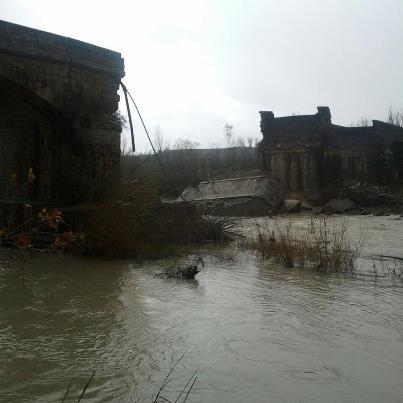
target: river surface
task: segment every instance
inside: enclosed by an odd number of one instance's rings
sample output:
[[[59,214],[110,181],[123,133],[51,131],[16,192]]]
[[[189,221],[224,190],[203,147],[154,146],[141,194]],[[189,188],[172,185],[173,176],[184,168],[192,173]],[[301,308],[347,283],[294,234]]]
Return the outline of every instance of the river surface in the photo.
[[[25,293],[21,281],[23,262],[17,251],[0,251],[0,402],[60,402],[72,381],[66,402],[76,401],[94,370],[95,374],[82,401],[101,402],[151,402],[175,362],[184,355],[161,394],[172,402],[196,369],[198,378],[186,402],[403,402],[403,282],[380,272],[376,279],[371,269],[372,260],[360,259],[355,275],[322,274],[283,268],[245,252],[234,254],[233,248],[204,247],[190,252],[203,255],[207,265],[195,280],[181,281],[160,278],[153,276],[173,263],[171,259],[140,263],[128,260],[111,261],[53,256],[32,253],[27,257]],[[354,229],[364,228],[366,239],[365,254],[403,255],[403,218],[392,217],[354,217],[350,219]],[[306,225],[306,218],[293,218],[300,225]],[[254,220],[244,220],[245,228],[253,226]]]

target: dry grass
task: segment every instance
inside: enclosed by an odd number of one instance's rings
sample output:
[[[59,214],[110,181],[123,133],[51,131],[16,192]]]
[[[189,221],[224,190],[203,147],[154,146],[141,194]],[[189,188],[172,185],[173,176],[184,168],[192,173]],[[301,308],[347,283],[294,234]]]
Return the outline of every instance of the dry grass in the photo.
[[[398,280],[403,281],[403,261],[400,257],[388,256],[376,255],[376,258],[372,257],[366,257],[372,260],[372,271],[374,275],[374,284],[375,286],[379,275],[380,276],[387,277]],[[380,270],[383,272],[380,274]]]
[[[272,259],[287,267],[309,268],[321,272],[345,272],[354,270],[354,263],[360,255],[363,244],[363,235],[359,235],[358,239],[352,240],[347,220],[335,221],[324,217],[312,218],[308,226],[299,228],[291,221],[283,225],[279,224],[270,225],[268,221],[263,225],[256,225],[257,235],[254,239],[246,242],[247,246],[255,250],[265,258]]]

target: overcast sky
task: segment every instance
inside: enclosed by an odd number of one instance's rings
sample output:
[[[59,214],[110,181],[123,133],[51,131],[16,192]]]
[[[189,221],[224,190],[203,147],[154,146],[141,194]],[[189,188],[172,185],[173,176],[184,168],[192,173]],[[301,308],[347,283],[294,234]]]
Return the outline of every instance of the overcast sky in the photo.
[[[272,110],[276,116],[315,113],[317,104],[330,106],[334,123],[349,125],[360,118],[384,119],[390,105],[403,110],[403,0],[154,0],[106,1],[76,0],[0,0],[0,19],[25,25],[82,40],[120,52],[125,60],[126,77],[124,81],[134,95],[152,134],[157,126],[172,143],[179,137],[199,142],[201,147],[225,144],[223,127],[226,122],[233,124],[235,137],[261,137],[258,110]],[[145,137],[136,123],[136,138],[141,150],[146,148]]]

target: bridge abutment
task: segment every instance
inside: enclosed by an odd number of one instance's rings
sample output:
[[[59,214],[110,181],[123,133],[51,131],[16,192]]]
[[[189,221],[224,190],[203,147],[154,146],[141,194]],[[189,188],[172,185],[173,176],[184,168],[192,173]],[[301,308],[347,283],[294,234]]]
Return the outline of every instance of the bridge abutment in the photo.
[[[117,182],[120,151],[120,124],[117,114],[119,99],[118,92],[120,81],[124,75],[124,62],[119,53],[76,40],[6,22],[0,20],[0,151],[2,155],[0,165],[0,198],[29,200],[40,203],[76,204],[104,200],[111,186]]]

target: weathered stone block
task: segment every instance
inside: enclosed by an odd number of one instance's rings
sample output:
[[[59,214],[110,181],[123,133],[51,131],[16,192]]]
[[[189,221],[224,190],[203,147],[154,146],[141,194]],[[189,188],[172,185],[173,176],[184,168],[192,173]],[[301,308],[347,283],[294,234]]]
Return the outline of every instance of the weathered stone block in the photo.
[[[121,79],[124,75],[124,63],[119,53],[76,40],[5,22],[0,20],[0,82],[1,96],[0,127],[0,149],[6,155],[15,155],[15,160],[0,161],[0,198],[15,196],[11,188],[24,185],[25,174],[31,167],[37,175],[30,192],[26,192],[20,196],[46,203],[52,200],[63,203],[77,203],[89,200],[102,199],[106,184],[116,182],[116,170],[105,171],[101,168],[107,164],[110,157],[115,163],[119,156],[120,128],[114,121],[114,113],[118,108],[119,97],[117,91]],[[10,176],[17,169],[18,173],[15,185],[10,185]],[[4,133],[13,132],[15,137],[11,143]]]

